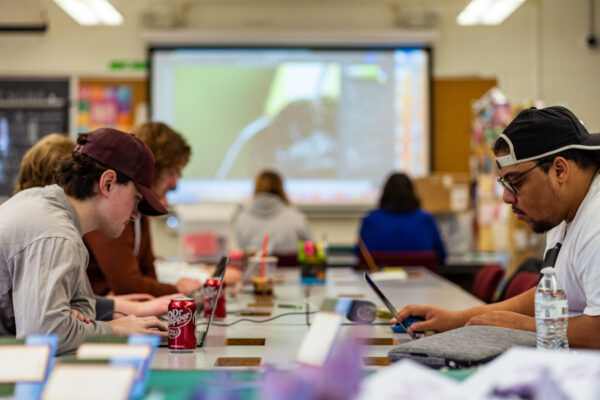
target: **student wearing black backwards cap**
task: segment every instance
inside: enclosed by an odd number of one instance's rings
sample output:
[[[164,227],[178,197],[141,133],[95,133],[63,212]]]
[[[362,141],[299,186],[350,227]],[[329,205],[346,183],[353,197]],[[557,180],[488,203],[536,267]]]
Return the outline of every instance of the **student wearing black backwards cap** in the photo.
[[[154,174],[154,158],[149,148],[135,136],[113,129],[103,128],[80,136],[72,157],[62,165],[58,185],[23,190],[0,206],[0,331],[0,335],[57,334],[59,338],[58,354],[76,350],[84,336],[109,334],[154,333],[150,328],[166,329],[155,317],[139,318],[131,316],[107,322],[94,321],[95,302],[85,270],[88,262],[88,254],[80,236],[97,228],[111,237],[119,236],[127,223],[138,218],[140,213],[159,215],[167,212],[149,188]]]
[[[494,150],[499,171],[498,181],[504,186],[503,201],[512,206],[513,212],[534,231],[540,233],[547,232],[546,254],[554,253],[556,257],[555,265],[559,286],[566,290],[570,315],[567,334],[570,347],[600,348],[600,249],[600,134],[590,134],[576,116],[566,108],[556,106],[543,109],[532,108],[522,111],[507,127],[495,144]],[[420,316],[427,319],[408,328],[415,331],[433,330],[444,331],[465,325],[489,325],[535,331],[534,306],[535,287],[520,295],[501,302],[458,311],[452,311],[430,306],[410,305],[400,310],[399,317]]]

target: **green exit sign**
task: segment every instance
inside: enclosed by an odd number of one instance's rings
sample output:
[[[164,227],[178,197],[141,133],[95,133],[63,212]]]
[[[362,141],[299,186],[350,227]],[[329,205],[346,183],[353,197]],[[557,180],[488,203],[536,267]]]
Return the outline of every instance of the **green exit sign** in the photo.
[[[130,61],[118,60],[114,60],[109,63],[109,69],[114,70],[144,70],[148,69],[148,61]]]

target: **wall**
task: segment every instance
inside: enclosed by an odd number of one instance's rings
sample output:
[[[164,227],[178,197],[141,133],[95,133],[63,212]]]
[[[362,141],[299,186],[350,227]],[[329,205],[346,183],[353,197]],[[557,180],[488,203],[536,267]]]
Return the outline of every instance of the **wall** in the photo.
[[[405,0],[397,3],[409,10],[434,11],[440,19],[436,29],[440,36],[435,44],[434,75],[441,77],[466,76],[491,76],[498,79],[501,88],[515,103],[540,98],[548,104],[562,103],[571,107],[593,131],[600,131],[600,113],[594,112],[596,93],[600,92],[600,50],[592,51],[584,45],[589,22],[587,0],[529,0],[499,27],[458,27],[454,20],[465,0]],[[45,35],[0,33],[0,75],[83,75],[87,76],[126,75],[143,76],[140,72],[114,72],[107,69],[111,60],[143,60],[146,56],[141,15],[144,10],[173,11],[177,2],[166,3],[146,0],[112,0],[128,22],[120,27],[80,27],[51,1],[46,2],[49,28]],[[369,2],[331,0],[322,2],[293,0],[243,2],[239,1],[217,2],[206,0],[198,2],[200,6],[181,11],[188,23],[206,29],[239,29],[252,31],[333,29],[348,31],[360,36],[362,32],[392,28],[400,17],[394,14],[393,1],[374,0]],[[600,7],[596,7],[597,21],[600,14]]]
[[[225,2],[199,1],[200,6],[189,10],[181,9],[176,18],[206,29],[229,29],[257,31],[296,29],[304,30],[325,29],[349,31],[358,36],[370,30],[392,29],[403,14],[394,14],[394,4],[404,5],[407,10],[416,10],[414,15],[422,15],[423,10],[435,11],[439,19],[437,30],[439,37],[434,47],[434,77],[453,77],[476,76],[497,78],[502,90],[516,103],[541,98],[548,104],[564,104],[570,107],[594,133],[600,131],[600,113],[596,112],[596,94],[600,92],[600,51],[591,51],[584,44],[588,26],[588,0],[529,0],[499,27],[458,27],[454,20],[465,0],[406,0],[399,2],[376,0],[365,2],[350,0],[311,1],[307,0],[255,1],[251,2],[231,0]],[[110,77],[143,77],[143,73],[134,71],[114,72],[107,67],[112,60],[144,60],[146,52],[140,15],[143,10],[173,11],[178,2],[112,0],[128,22],[119,28],[80,27],[51,1],[46,2],[50,29],[43,35],[0,34],[0,75],[72,75]],[[330,242],[351,244],[355,239],[358,222],[357,214],[342,219],[308,215],[317,239],[326,233]],[[171,17],[157,21],[167,26],[175,21]]]

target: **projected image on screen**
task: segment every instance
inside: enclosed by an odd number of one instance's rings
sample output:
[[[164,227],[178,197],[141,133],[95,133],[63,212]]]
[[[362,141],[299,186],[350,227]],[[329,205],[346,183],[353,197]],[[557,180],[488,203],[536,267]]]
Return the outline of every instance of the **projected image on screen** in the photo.
[[[421,176],[429,172],[429,110],[428,53],[424,50],[407,49],[375,50],[242,49],[164,50],[155,49],[152,53],[152,118],[172,125],[187,138],[193,148],[193,156],[185,170],[179,188],[168,198],[173,202],[216,201],[241,201],[251,196],[252,180],[259,171],[269,167],[278,171],[286,178],[286,189],[293,201],[303,203],[372,203],[382,180],[392,170],[408,171],[412,176]]]

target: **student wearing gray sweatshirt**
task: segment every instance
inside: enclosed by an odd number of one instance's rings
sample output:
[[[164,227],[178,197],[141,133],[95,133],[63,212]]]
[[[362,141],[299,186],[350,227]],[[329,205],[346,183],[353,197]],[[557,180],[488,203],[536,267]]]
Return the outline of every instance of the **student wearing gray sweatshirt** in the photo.
[[[147,146],[132,135],[106,127],[80,136],[72,157],[62,167],[58,185],[23,190],[0,206],[0,331],[0,335],[56,334],[59,338],[58,354],[76,350],[84,336],[110,334],[159,333],[151,329],[165,329],[164,325],[154,317],[140,318],[130,316],[107,322],[95,321],[95,301],[85,271],[89,256],[80,236],[97,228],[109,236],[118,236],[129,222],[138,218],[140,213],[159,215],[167,212],[149,188],[154,172],[154,158]]]
[[[294,253],[298,251],[298,241],[312,240],[309,227],[304,215],[291,205],[283,189],[282,179],[275,171],[262,171],[257,178],[255,184],[255,196],[248,206],[241,212],[237,220],[236,227],[238,243],[239,247],[244,248],[252,247],[261,248],[265,234],[269,235],[269,252],[273,254]]]

